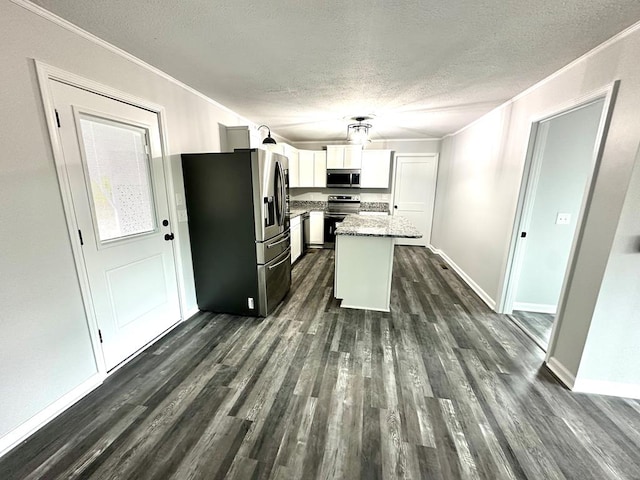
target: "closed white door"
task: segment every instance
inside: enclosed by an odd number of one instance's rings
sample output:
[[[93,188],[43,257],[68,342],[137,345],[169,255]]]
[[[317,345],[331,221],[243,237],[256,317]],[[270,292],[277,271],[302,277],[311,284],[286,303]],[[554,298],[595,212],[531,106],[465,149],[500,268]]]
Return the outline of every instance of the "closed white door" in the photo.
[[[106,368],[110,370],[150,342],[180,320],[179,302],[174,259],[158,119],[155,113],[52,80],[51,89],[59,121],[59,135],[73,202],[73,212],[79,229],[78,233],[89,286],[89,300],[99,328]]]
[[[418,245],[425,246],[430,245],[431,230],[432,224],[437,173],[437,155],[431,154],[406,156],[402,155],[396,155],[396,164],[394,194],[394,205],[393,214],[407,218],[424,236],[419,239],[410,239],[398,238],[396,243],[400,245]]]

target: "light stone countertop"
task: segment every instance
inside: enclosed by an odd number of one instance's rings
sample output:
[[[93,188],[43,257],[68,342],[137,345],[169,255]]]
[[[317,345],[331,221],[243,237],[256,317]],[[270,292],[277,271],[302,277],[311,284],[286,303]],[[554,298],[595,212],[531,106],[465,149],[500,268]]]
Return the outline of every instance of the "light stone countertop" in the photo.
[[[378,216],[348,215],[344,221],[337,225],[335,235],[364,236],[390,237],[409,238],[421,238],[422,234],[410,221],[402,217],[396,216]]]
[[[309,212],[310,211],[309,209],[301,208],[291,208],[289,212],[289,218],[291,219]]]

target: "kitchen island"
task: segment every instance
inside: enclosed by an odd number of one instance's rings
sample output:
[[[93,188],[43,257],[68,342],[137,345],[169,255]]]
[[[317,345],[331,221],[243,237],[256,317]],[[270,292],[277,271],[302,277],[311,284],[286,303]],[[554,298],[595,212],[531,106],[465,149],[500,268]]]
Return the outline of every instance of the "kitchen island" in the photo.
[[[422,238],[420,231],[405,218],[396,216],[373,216],[349,215],[336,228],[336,239],[334,293],[335,297],[342,300],[340,307],[390,312],[391,286],[395,238]]]

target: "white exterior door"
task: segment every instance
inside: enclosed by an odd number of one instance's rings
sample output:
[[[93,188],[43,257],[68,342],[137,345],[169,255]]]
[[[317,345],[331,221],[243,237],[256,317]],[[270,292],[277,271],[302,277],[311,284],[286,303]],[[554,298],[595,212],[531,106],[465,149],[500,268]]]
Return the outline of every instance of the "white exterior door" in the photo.
[[[423,155],[396,155],[396,162],[394,197],[394,205],[393,214],[405,217],[413,223],[422,233],[423,237],[419,239],[412,239],[398,238],[395,244],[404,245],[418,245],[425,246],[430,245],[430,240],[434,206],[437,171],[437,155],[433,154]]]
[[[180,320],[179,300],[174,259],[158,119],[155,113],[52,80],[51,90],[59,120],[59,133],[70,189],[90,294],[89,301],[99,328],[106,368],[110,370],[150,342]]]

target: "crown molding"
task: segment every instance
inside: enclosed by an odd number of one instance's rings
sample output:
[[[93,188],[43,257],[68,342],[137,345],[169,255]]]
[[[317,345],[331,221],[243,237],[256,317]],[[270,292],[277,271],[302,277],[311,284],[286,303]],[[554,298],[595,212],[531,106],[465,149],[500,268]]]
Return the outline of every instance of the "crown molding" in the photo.
[[[373,139],[368,143],[402,142],[412,142],[435,141],[441,141],[443,138],[414,138],[410,139]],[[316,144],[320,143],[328,145],[339,145],[350,144],[345,140],[334,140],[321,139],[315,140],[294,141],[291,143],[300,144]]]

